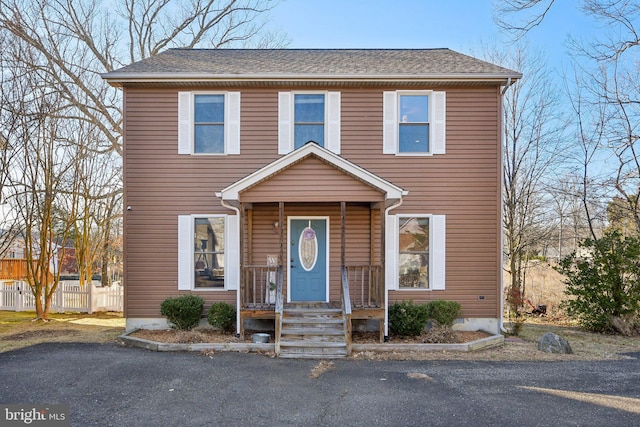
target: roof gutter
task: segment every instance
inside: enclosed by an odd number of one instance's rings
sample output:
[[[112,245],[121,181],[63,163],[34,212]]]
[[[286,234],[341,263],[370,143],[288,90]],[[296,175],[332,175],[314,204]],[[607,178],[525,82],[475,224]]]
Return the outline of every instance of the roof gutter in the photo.
[[[510,86],[512,81],[520,78],[521,74],[506,75],[502,74],[465,73],[408,75],[404,74],[380,75],[326,74],[225,74],[199,73],[129,73],[111,72],[100,75],[113,86],[121,86],[127,83],[162,83],[173,82],[178,83],[201,82],[278,82],[282,81],[291,82],[307,82],[320,81],[325,82],[329,81],[334,82],[351,81],[392,83],[403,82],[424,82],[439,81],[462,82],[506,82],[506,87]]]

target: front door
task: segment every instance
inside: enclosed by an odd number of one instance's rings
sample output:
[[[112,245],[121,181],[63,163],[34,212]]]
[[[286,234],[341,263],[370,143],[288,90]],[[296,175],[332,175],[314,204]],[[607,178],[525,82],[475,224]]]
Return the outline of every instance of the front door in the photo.
[[[293,302],[300,301],[328,301],[328,235],[327,218],[311,217],[307,218],[291,218],[289,226],[289,282],[289,301]]]

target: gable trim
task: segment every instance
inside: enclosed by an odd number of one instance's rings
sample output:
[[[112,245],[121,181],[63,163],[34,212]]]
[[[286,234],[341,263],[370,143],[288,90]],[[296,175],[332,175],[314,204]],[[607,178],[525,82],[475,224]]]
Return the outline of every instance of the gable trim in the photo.
[[[235,201],[239,200],[239,194],[243,191],[296,163],[309,156],[314,155],[331,165],[378,189],[384,193],[387,200],[396,200],[409,193],[407,191],[360,167],[325,148],[321,147],[316,144],[310,143],[276,160],[253,173],[241,179],[227,187],[217,194],[222,200],[229,201]]]

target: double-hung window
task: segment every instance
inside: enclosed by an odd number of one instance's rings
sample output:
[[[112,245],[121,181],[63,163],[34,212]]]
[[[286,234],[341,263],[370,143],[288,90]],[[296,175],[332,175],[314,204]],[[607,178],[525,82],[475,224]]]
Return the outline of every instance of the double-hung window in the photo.
[[[321,146],[324,146],[325,132],[325,94],[294,94],[294,149],[297,149],[309,142],[314,142]]]
[[[209,155],[240,154],[240,92],[178,92],[178,154]]]
[[[383,93],[383,154],[407,155],[412,156],[440,154],[445,154],[446,120],[446,93],[441,91],[390,91]]]
[[[340,121],[341,109],[341,92],[279,92],[278,97],[278,154],[286,154],[305,145],[309,142],[313,142],[335,153],[340,154],[341,125]]]
[[[225,111],[224,95],[220,94],[194,94],[194,153],[201,154],[223,154],[225,151],[224,136],[224,121]]]
[[[398,153],[420,153],[424,154],[430,152],[429,141],[429,95],[401,95],[399,97],[399,128]]]
[[[239,273],[238,242],[239,231],[236,215],[178,215],[178,290],[194,290],[237,289]]]
[[[224,288],[225,252],[225,221],[224,217],[199,218],[194,218],[194,239],[193,243],[194,251],[194,288]]]
[[[388,215],[386,219],[386,254],[385,276],[388,289],[401,290],[406,289],[445,290],[446,250],[446,223],[444,215],[421,214],[400,214],[398,215]]]
[[[398,282],[399,288],[429,288],[429,217],[406,217],[400,216],[399,221],[398,233],[399,239],[399,244],[398,267],[399,275]]]

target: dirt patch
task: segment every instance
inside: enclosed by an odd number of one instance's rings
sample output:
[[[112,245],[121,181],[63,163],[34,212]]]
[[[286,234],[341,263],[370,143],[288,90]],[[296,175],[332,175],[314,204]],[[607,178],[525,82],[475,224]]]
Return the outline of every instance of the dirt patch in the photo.
[[[322,375],[324,373],[334,368],[334,364],[332,361],[322,360],[318,363],[318,364],[313,367],[309,375],[309,377],[315,379]]]
[[[200,327],[187,331],[182,331],[173,329],[163,330],[139,330],[132,333],[129,336],[157,342],[168,343],[226,343],[251,342],[251,332],[246,333],[244,341],[234,335],[221,333],[220,331],[206,327]]]
[[[55,338],[65,336],[76,335],[80,334],[78,330],[70,329],[64,330],[31,330],[2,337],[0,340],[4,341],[21,340],[46,339],[49,338]]]
[[[418,336],[413,337],[395,336],[390,336],[390,342],[395,343],[406,344],[441,343],[465,343],[492,336],[484,331],[447,331],[432,329]],[[352,337],[353,343],[362,344],[374,344],[379,342],[379,331],[354,331]]]
[[[192,329],[188,331],[182,331],[173,329],[161,330],[139,330],[130,334],[131,337],[139,338],[157,342],[168,343],[233,343],[244,342],[249,343],[253,341],[251,336],[254,331],[246,331],[244,341],[231,334],[224,334],[217,330],[205,326]],[[429,331],[419,336],[413,337],[391,337],[390,342],[397,343],[417,344],[426,343],[464,343],[473,341],[491,336],[491,335],[483,331],[468,332],[466,331],[448,331],[448,333],[440,331]],[[352,336],[353,338],[353,343],[364,344],[372,344],[379,343],[379,332],[375,331],[354,331]],[[273,334],[271,334],[271,342],[273,342]]]

